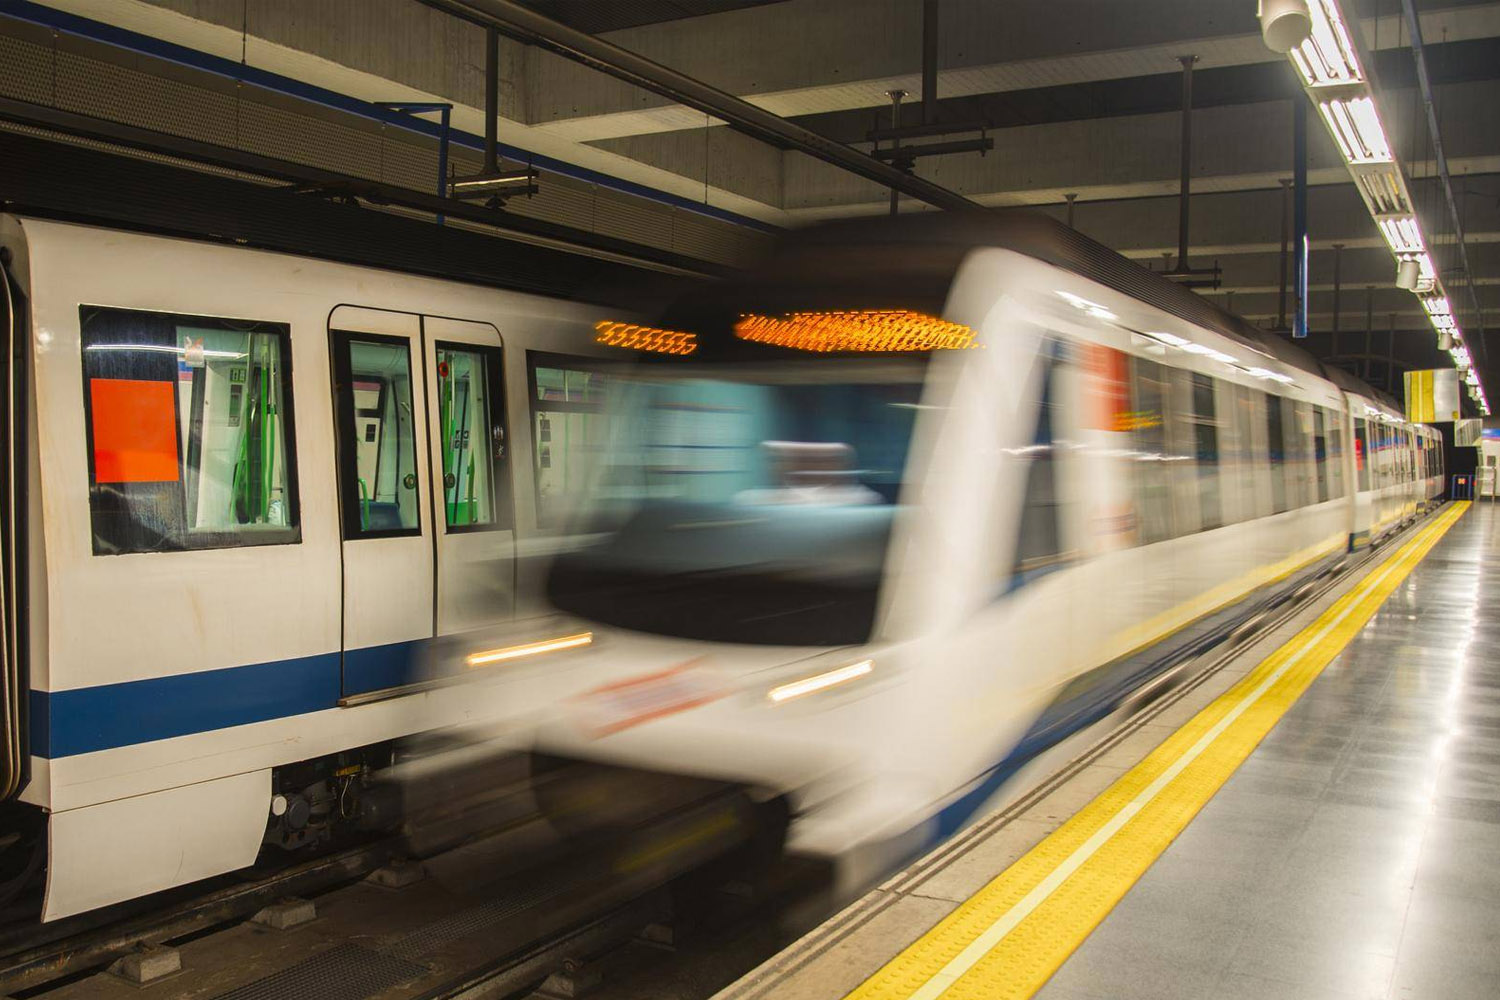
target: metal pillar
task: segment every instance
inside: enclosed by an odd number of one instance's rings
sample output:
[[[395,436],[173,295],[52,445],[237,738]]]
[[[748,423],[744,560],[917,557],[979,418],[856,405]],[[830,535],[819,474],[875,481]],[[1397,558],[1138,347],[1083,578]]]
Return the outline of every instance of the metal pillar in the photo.
[[[938,0],[923,0],[923,23],[921,76],[922,98],[922,119],[924,124],[934,124],[937,116],[936,105],[938,47]]]
[[[1289,250],[1291,214],[1291,179],[1285,178],[1280,181],[1282,188],[1281,223],[1281,240],[1279,262],[1279,275],[1280,285],[1278,305],[1278,317],[1277,330],[1287,331],[1288,254]]]
[[[499,79],[499,30],[491,25],[486,31],[485,135],[484,158],[481,173],[491,175],[499,173],[498,156]]]
[[[1470,328],[1468,339],[1472,345],[1477,344],[1482,355],[1487,353],[1485,315],[1474,285],[1475,273],[1470,267],[1467,251],[1467,240],[1462,216],[1455,200],[1451,176],[1445,152],[1426,60],[1421,23],[1414,0],[1401,0],[1409,37],[1419,91],[1422,99],[1432,152],[1453,226],[1453,241],[1457,248],[1459,263],[1465,277],[1472,310],[1477,329]]]
[[[981,213],[984,209],[972,200],[878,160],[843,143],[828,138],[662,64],[547,17],[512,0],[424,0],[430,5],[486,27],[496,27],[515,39],[539,47],[719,119],[740,132],[784,148],[794,149],[945,210]]]
[[[447,199],[448,195],[448,168],[451,125],[451,104],[440,102],[374,102],[376,106],[412,114],[436,111],[440,117],[440,126],[437,171],[437,198]],[[440,226],[445,224],[445,215],[440,213],[435,216],[435,223]]]
[[[891,101],[891,127],[893,131],[900,128],[900,116],[901,102],[907,94],[906,90],[894,89],[886,92]],[[899,191],[897,187],[892,185],[890,190],[889,207],[889,214],[894,216],[898,213]],[[893,143],[893,149],[899,149],[900,145],[899,138],[894,138]]]
[[[1335,357],[1338,353],[1337,347],[1340,328],[1341,280],[1341,253],[1346,244],[1336,243],[1332,245],[1334,251],[1333,274],[1333,313],[1331,329],[1331,352]]]
[[[1198,57],[1194,55],[1178,57],[1182,67],[1181,157],[1180,172],[1180,201],[1178,256],[1177,269],[1186,272],[1188,268],[1189,212],[1191,158],[1192,84],[1193,66]]]
[[[1294,138],[1293,219],[1295,262],[1295,312],[1292,333],[1294,339],[1306,338],[1308,334],[1308,257],[1309,247],[1307,223],[1307,101],[1299,99],[1294,101]]]
[[[1387,358],[1387,390],[1395,395],[1395,371],[1396,313],[1392,311],[1389,316]]]
[[[1066,224],[1070,229],[1074,227],[1074,218],[1075,206],[1077,195],[1076,193],[1065,194],[1066,206]]]

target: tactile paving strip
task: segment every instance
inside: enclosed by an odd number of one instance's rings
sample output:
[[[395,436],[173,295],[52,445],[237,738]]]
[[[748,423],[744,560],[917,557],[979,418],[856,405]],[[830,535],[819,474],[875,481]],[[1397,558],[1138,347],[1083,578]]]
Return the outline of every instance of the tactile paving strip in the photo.
[[[211,1000],[288,1000],[305,997],[321,1000],[364,1000],[401,983],[427,974],[427,967],[355,944],[345,943],[267,976],[217,995]]]
[[[1462,502],[1452,506],[1298,634],[1207,707],[1101,795],[850,994],[847,1000],[994,1000],[1031,997],[1081,943],[1240,765],[1292,704],[1373,615],[1469,505]]]

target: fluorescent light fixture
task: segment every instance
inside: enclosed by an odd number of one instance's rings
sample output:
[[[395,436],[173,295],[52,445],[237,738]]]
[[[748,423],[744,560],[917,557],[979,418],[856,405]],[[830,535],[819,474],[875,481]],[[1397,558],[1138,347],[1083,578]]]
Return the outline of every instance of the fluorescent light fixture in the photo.
[[[766,697],[773,703],[780,703],[846,683],[870,674],[873,670],[873,661],[868,659],[772,688]]]
[[[1391,151],[1372,99],[1367,96],[1347,100],[1335,99],[1319,102],[1319,107],[1346,161],[1352,164],[1392,163]]]
[[[449,186],[452,196],[457,197],[480,195],[497,191],[504,191],[529,185],[538,175],[531,167],[517,170],[500,172],[496,174],[477,176],[453,180]]]
[[[1168,346],[1184,348],[1191,343],[1188,339],[1169,333],[1152,331],[1150,332],[1142,332],[1142,335],[1160,342]]]
[[[1432,323],[1435,329],[1442,330],[1451,330],[1456,329],[1457,325],[1452,315],[1443,315],[1435,315],[1431,317]]]
[[[1426,311],[1432,316],[1451,314],[1451,309],[1449,301],[1446,296],[1435,296],[1422,299],[1422,303]]]
[[[1331,0],[1310,0],[1311,33],[1303,43],[1289,52],[1291,58],[1308,86],[1342,85],[1361,82],[1363,78],[1355,50],[1336,3]]]
[[[584,632],[566,636],[509,646],[475,653],[466,657],[466,665],[471,668],[590,645],[593,640],[593,632]]]
[[[1377,223],[1390,248],[1397,253],[1421,253],[1425,251],[1425,246],[1415,217],[1410,216],[1402,218],[1379,219]]]

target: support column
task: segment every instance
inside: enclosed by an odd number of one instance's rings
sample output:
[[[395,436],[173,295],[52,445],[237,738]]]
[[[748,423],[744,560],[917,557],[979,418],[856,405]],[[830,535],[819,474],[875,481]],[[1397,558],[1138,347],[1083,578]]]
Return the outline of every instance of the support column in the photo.
[[[938,0],[923,0],[923,43],[921,68],[922,104],[923,124],[932,125],[937,119],[936,100],[938,49]]]
[[[894,89],[886,92],[887,96],[891,99],[891,128],[893,132],[901,127],[901,103],[907,92],[901,89]],[[890,191],[889,202],[889,214],[894,217],[898,212],[899,190],[893,186]],[[901,140],[893,135],[892,144],[893,149],[899,149]]]
[[[1181,161],[1180,168],[1180,207],[1177,269],[1185,273],[1189,268],[1188,255],[1191,153],[1191,130],[1193,91],[1192,87],[1193,67],[1198,57],[1193,55],[1178,57],[1182,67]]]
[[[1289,177],[1279,180],[1282,187],[1281,222],[1281,240],[1279,262],[1279,292],[1277,329],[1283,331],[1288,330],[1287,313],[1288,267],[1291,215],[1291,189],[1292,181]]]
[[[1333,313],[1331,331],[1331,355],[1338,356],[1338,337],[1340,330],[1341,282],[1341,253],[1346,244],[1336,243],[1332,245],[1334,251],[1333,274]]]
[[[1294,100],[1294,160],[1293,197],[1295,269],[1295,313],[1292,332],[1293,339],[1307,338],[1308,333],[1308,256],[1309,246],[1307,224],[1307,101],[1299,97]]]
[[[484,162],[481,173],[491,175],[499,173],[498,156],[499,76],[499,31],[494,27],[488,27],[486,31],[485,134]]]

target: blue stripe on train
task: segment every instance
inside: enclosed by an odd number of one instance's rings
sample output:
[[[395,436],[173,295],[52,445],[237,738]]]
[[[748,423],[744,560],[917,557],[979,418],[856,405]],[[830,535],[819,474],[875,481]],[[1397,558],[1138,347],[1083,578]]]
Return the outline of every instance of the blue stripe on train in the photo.
[[[340,657],[337,651],[306,657],[60,691],[30,691],[30,742],[33,755],[52,759],[335,708],[340,697]]]
[[[422,652],[431,639],[420,639],[346,651],[341,676],[339,652],[69,690],[30,692],[30,746],[32,755],[52,759],[314,712],[336,707],[341,697],[384,690],[418,681]]]

